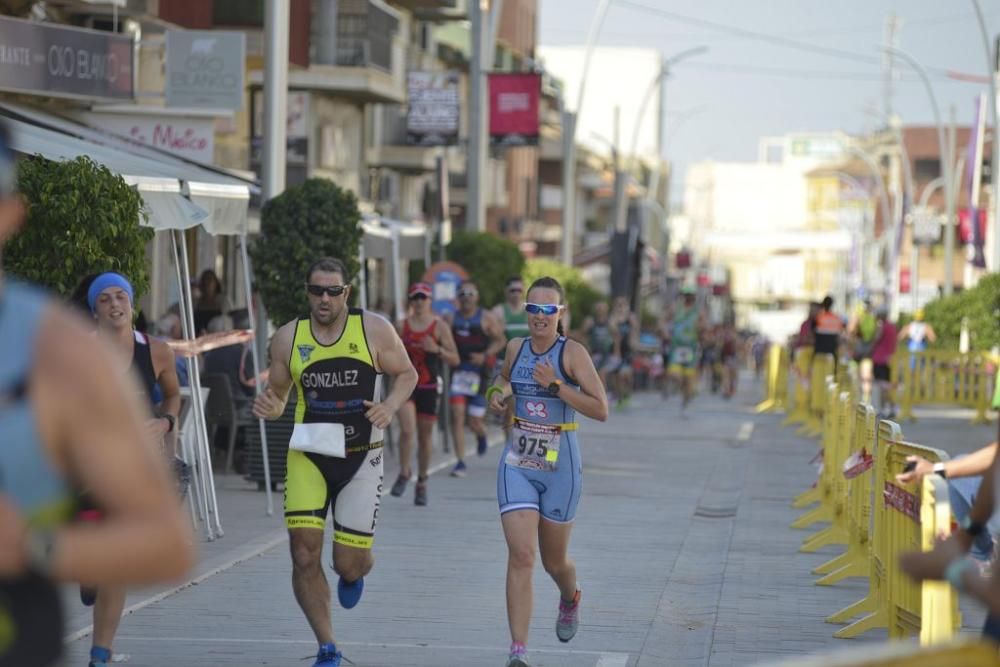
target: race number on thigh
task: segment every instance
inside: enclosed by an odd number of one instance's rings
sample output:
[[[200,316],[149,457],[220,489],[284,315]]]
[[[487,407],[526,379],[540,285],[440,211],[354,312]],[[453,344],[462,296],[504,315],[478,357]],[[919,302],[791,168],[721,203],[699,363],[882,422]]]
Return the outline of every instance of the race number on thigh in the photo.
[[[691,364],[694,360],[694,354],[692,349],[687,347],[680,347],[674,350],[674,354],[673,363],[678,364]]]
[[[479,393],[481,379],[479,371],[463,370],[458,370],[452,375],[451,384],[451,393],[455,395],[473,396]]]
[[[527,469],[552,472],[557,469],[558,460],[561,437],[561,427],[557,425],[544,425],[519,420],[515,420],[511,437],[511,443],[504,461],[509,465]]]

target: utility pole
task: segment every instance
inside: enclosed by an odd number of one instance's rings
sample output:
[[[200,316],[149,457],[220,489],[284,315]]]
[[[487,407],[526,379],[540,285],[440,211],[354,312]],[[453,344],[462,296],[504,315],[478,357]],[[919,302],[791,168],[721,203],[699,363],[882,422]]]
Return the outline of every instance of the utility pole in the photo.
[[[893,12],[886,17],[884,32],[882,67],[883,89],[883,117],[891,117],[893,112],[893,101],[895,77],[895,70],[894,55],[890,49],[898,49],[900,20]]]
[[[487,38],[489,31],[481,0],[469,0],[471,52],[469,69],[470,89],[468,143],[466,229],[479,232],[485,231],[486,208],[484,186],[486,163],[488,126],[488,110],[486,104],[486,82],[484,68],[487,56]]]
[[[264,201],[279,195],[285,188],[286,168],[287,105],[288,56],[289,46],[289,0],[272,0],[266,3],[265,30],[265,52],[263,148],[261,177]]]
[[[944,260],[945,270],[943,291],[945,296],[952,296],[954,285],[954,265],[955,227],[958,187],[954,178],[950,178],[949,173],[945,171],[942,175],[945,179],[944,191],[945,197],[946,219],[944,233]],[[947,159],[952,165],[955,157],[956,141],[956,110],[953,104],[949,107],[949,125],[946,143]]]

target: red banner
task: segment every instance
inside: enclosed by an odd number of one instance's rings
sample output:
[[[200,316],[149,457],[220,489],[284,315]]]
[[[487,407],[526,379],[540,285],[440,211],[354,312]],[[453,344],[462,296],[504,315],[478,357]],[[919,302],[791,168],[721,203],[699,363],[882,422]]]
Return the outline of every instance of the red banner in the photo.
[[[537,145],[539,134],[539,103],[541,91],[541,75],[533,73],[490,73],[489,78],[490,133],[492,144],[504,146]]]
[[[920,502],[917,496],[889,482],[885,482],[885,487],[883,493],[884,502],[887,507],[891,507],[896,510],[909,517],[916,523],[920,524]]]

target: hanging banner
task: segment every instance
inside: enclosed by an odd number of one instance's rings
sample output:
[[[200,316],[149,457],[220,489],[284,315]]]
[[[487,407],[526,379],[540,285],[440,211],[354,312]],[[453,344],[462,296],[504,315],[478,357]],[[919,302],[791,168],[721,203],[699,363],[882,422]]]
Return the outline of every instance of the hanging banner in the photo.
[[[43,95],[50,97],[70,97],[103,100],[130,100],[134,95],[135,53],[133,38],[109,32],[4,17],[0,17],[0,90]]]
[[[490,130],[491,144],[499,146],[512,146],[537,145],[539,136],[539,103],[541,91],[541,75],[533,73],[490,73],[489,78]]]
[[[182,107],[241,110],[243,105],[246,52],[246,36],[243,32],[179,30],[166,30],[166,49],[165,97],[168,107]]]
[[[437,72],[426,72],[412,71],[407,74],[408,106],[406,121],[407,139],[410,144],[425,146],[455,145],[458,139],[460,115],[459,76],[457,71]]]

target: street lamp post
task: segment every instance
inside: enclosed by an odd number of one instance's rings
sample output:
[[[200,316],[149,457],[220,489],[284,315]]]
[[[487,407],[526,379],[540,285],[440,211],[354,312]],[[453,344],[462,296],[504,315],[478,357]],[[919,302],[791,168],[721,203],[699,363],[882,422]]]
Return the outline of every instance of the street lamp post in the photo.
[[[601,28],[612,0],[599,0],[589,29],[584,56],[584,61],[574,117],[567,128],[565,121],[562,134],[563,140],[563,158],[566,162],[563,169],[563,188],[562,215],[563,237],[561,251],[562,262],[572,267],[576,228],[575,221],[576,187],[576,150],[575,139],[581,113],[588,73],[593,52]],[[570,116],[568,110],[563,116],[564,121]]]
[[[1000,110],[997,96],[998,92],[997,79],[1000,75],[992,59],[992,53],[982,10],[978,0],[972,0],[976,13],[986,58],[987,70],[990,88],[990,102],[994,123],[993,144],[991,158],[991,178],[993,202],[993,245],[991,254],[992,258],[992,271],[996,272],[1000,271],[1000,222]]]
[[[954,210],[955,190],[951,173],[951,167],[952,157],[948,150],[953,150],[948,145],[945,138],[945,131],[936,97],[926,71],[914,58],[904,51],[893,47],[885,46],[884,50],[900,58],[912,67],[919,75],[924,85],[931,104],[937,127],[939,150],[939,169],[945,180],[945,193],[949,218],[946,231],[945,244],[945,294],[951,294],[953,286],[953,269],[954,245],[953,222],[949,213]]]
[[[869,154],[856,146],[847,146],[847,151],[862,160],[873,174],[877,186],[883,220],[887,222],[891,219],[888,196],[879,166]],[[866,257],[866,252],[862,252],[862,283],[867,292],[869,283],[868,268]],[[872,223],[871,228],[866,227],[863,234],[864,243],[863,250],[867,250],[869,238],[873,240],[874,231]]]
[[[630,167],[629,171],[633,170],[637,159],[637,150],[641,123],[649,103],[659,84],[665,85],[665,81],[670,75],[672,66],[685,59],[707,52],[708,46],[698,46],[678,53],[665,60],[659,72],[654,76],[646,90],[641,102],[633,129],[628,157]],[[620,232],[625,230],[627,206],[627,197],[623,196],[620,201],[616,201],[615,228]],[[662,145],[657,147],[662,153]],[[665,99],[665,95],[661,95],[661,99]],[[659,132],[657,136],[662,136]],[[662,157],[658,154],[658,158]]]

